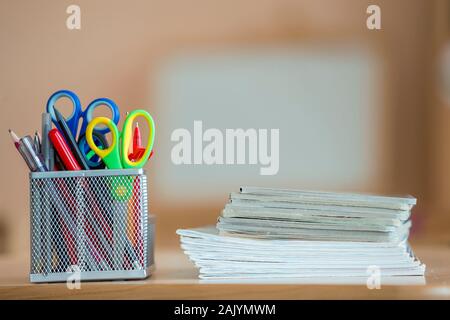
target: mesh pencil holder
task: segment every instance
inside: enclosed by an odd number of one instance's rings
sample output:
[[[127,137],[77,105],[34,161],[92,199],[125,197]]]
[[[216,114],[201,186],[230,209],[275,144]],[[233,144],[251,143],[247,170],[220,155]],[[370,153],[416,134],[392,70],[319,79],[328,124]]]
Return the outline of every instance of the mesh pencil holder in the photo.
[[[140,279],[148,277],[153,266],[154,219],[147,214],[147,179],[143,169],[125,169],[123,170],[109,170],[38,172],[30,173],[31,260],[30,282],[59,282],[66,281],[77,272],[80,280]]]

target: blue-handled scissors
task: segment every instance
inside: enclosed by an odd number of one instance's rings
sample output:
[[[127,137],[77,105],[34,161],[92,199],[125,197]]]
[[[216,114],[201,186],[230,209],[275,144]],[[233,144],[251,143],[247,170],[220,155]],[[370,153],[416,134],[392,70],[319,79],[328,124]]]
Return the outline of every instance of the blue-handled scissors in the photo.
[[[98,98],[91,102],[83,112],[79,97],[74,93],[68,90],[61,90],[52,94],[48,100],[46,110],[51,116],[53,122],[58,129],[60,129],[57,123],[54,108],[56,101],[64,97],[71,100],[73,107],[72,114],[67,118],[66,122],[72,134],[76,138],[84,135],[89,122],[92,120],[95,108],[102,106],[106,106],[112,111],[112,121],[117,125],[120,118],[120,112],[115,102],[107,98]],[[102,134],[105,134],[109,132],[109,127],[104,127],[102,128],[96,128],[96,131]],[[77,136],[79,119],[83,119],[80,131]]]

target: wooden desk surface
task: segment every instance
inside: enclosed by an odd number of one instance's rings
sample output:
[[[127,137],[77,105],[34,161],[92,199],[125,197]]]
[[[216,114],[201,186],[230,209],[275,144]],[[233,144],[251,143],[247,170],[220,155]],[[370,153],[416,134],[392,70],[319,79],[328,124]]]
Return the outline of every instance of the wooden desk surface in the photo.
[[[383,285],[383,277],[380,290],[369,290],[363,281],[359,284],[348,284],[347,279],[337,279],[345,284],[310,284],[311,280],[304,280],[304,284],[296,280],[291,283],[205,283],[198,280],[196,269],[178,247],[165,248],[156,248],[156,262],[157,268],[151,277],[142,281],[113,281],[81,283],[81,290],[68,290],[65,283],[53,284],[31,284],[28,280],[29,261],[25,258],[16,258],[0,257],[0,299],[450,299],[450,246],[443,244],[441,245],[421,245],[413,246],[418,257],[427,265],[426,285]]]

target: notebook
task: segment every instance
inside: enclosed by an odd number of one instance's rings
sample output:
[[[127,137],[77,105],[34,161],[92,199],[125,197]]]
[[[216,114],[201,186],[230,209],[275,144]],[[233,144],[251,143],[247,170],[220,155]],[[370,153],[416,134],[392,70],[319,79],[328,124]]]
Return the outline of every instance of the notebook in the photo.
[[[245,279],[254,280],[332,278],[342,277],[353,278],[365,278],[375,269],[383,277],[423,277],[426,266],[417,259],[408,243],[409,231],[411,227],[411,211],[417,200],[412,196],[393,197],[363,194],[323,192],[253,187],[242,187],[239,192],[230,194],[230,198],[218,219],[217,225],[191,229],[181,229],[176,232],[180,237],[181,247],[199,270],[199,278],[207,280]]]
[[[386,243],[332,241],[317,241],[254,239],[223,235],[213,226],[193,229],[180,229],[176,231],[180,237],[181,247],[198,268],[200,279],[257,279],[311,277],[367,277],[369,267],[377,266],[381,271],[382,276],[424,276],[425,266],[414,255],[406,241],[398,244]]]
[[[416,203],[416,199],[410,196],[398,197],[392,197],[361,194],[323,192],[311,191],[250,187],[242,187],[239,193],[231,193],[229,201],[218,220],[217,227],[223,234],[236,234],[248,237],[273,238],[293,238],[309,240],[329,240],[385,242],[387,241],[400,242],[407,239],[411,225],[409,220],[412,208]]]

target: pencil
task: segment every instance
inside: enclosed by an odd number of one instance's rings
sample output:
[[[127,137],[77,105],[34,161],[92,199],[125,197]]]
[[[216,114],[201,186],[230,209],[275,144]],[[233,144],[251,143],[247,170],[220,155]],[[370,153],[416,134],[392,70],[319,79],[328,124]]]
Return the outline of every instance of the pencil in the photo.
[[[16,148],[18,149],[20,144],[20,139],[15,132],[10,129],[8,129],[8,130],[13,141]]]

